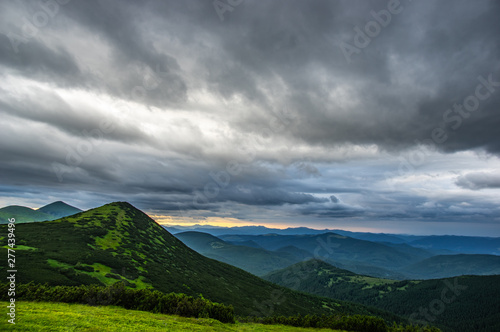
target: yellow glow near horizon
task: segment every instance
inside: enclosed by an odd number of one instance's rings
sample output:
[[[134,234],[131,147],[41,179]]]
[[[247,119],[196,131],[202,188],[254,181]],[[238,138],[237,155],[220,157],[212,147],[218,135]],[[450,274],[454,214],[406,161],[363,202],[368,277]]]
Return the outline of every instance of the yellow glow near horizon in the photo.
[[[199,219],[184,217],[150,214],[149,216],[161,225],[173,227],[176,226],[193,226],[197,225],[204,226],[231,227],[254,226],[263,226],[269,228],[282,229],[291,228],[306,227],[312,229],[322,230],[327,229],[340,229],[348,231],[357,232],[382,233],[396,233],[387,229],[380,229],[368,227],[339,225],[299,225],[275,223],[257,222],[246,221],[234,218],[208,217],[203,219]]]
[[[209,226],[228,227],[249,226],[264,226],[270,228],[274,228],[285,229],[291,227],[298,227],[290,225],[269,223],[253,222],[232,218],[210,217],[202,219],[189,218],[173,216],[161,215],[150,214],[149,216],[157,222],[162,225],[167,226],[192,226],[196,225]]]

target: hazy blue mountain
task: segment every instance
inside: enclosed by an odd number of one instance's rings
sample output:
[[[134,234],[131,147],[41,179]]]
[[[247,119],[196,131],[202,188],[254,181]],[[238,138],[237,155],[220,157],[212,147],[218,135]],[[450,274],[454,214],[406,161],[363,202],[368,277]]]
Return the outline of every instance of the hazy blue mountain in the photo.
[[[166,226],[165,228],[174,234],[179,232],[188,231],[195,231],[207,233],[215,236],[226,235],[259,235],[273,233],[287,235],[314,234],[319,234],[331,231],[329,230],[319,230],[303,227],[282,229],[270,228],[263,226],[249,226],[227,227],[221,227],[206,225],[180,226]]]
[[[275,250],[264,249],[260,248],[259,240],[254,241],[249,239],[255,236],[241,235],[227,235],[219,237],[215,237],[206,233],[192,232],[184,232],[175,234],[189,246],[208,257],[234,265],[257,275],[262,275],[268,272],[279,269],[297,262],[313,258],[315,255],[312,250],[301,249],[294,245],[286,245]],[[317,250],[316,257],[319,257],[340,268],[349,269],[358,273],[398,280],[408,279],[408,277],[399,271],[390,270],[380,266],[376,266],[370,263],[356,261],[352,261],[343,258],[338,255],[329,255],[327,251]],[[280,244],[288,242],[283,240],[283,235],[268,235],[262,236],[267,240],[271,238],[277,240]],[[326,247],[331,240],[327,235],[326,240],[321,237],[317,240],[320,246]],[[252,244],[257,243],[261,251],[256,250],[244,245],[250,241]],[[418,261],[422,258],[418,254],[414,261]],[[374,243],[374,247],[380,247],[378,243]],[[229,246],[235,244],[237,248]],[[329,243],[334,246],[337,244]],[[389,248],[381,246],[385,249]],[[416,250],[420,253],[420,249]]]
[[[473,254],[458,254],[454,255],[440,255],[431,257],[401,269],[400,271],[411,278],[416,279],[420,279],[443,278],[464,275],[500,275],[500,256],[493,255]]]
[[[21,206],[13,205],[11,206],[4,207],[0,209],[0,224],[4,224],[8,223],[8,218],[15,218],[16,223],[21,223],[39,221],[52,220],[56,218],[51,215],[27,207]]]
[[[175,234],[173,235],[185,244],[192,249],[203,255],[240,268],[255,275],[260,276],[274,270],[286,267],[304,259],[288,252],[282,251],[271,251],[259,248],[241,245],[234,245],[209,234],[200,232],[189,231]]]
[[[247,241],[236,242],[228,241],[225,242],[235,245],[245,246],[250,247],[263,249],[260,245],[255,242],[251,240]]]
[[[407,240],[397,235],[380,233],[355,232],[348,231],[342,230],[332,230],[332,232],[343,235],[358,239],[376,242],[399,243],[403,243],[407,242]]]
[[[283,247],[276,250],[276,252],[285,252],[293,255],[302,260],[305,259],[310,259],[314,255],[308,251],[301,249],[298,248],[292,245],[288,245],[288,246]]]
[[[379,266],[354,262],[344,261],[336,261],[332,259],[325,259],[326,262],[338,268],[348,270],[358,274],[379,278],[389,279],[394,280],[406,280],[410,278],[407,275],[398,270],[390,269]]]
[[[333,233],[322,233],[324,234],[294,235],[280,235],[276,234],[256,235],[228,235],[218,237],[224,240],[234,242],[251,240],[255,242],[265,249],[274,251],[287,246],[293,246],[297,248],[311,253],[313,257],[339,262],[344,264],[349,263],[354,263],[362,265],[378,267],[385,269],[393,269],[409,265],[423,259],[421,249],[415,249],[415,253],[411,252],[411,247],[405,248],[403,253],[397,249],[380,243],[356,239],[349,237]]]
[[[38,211],[51,215],[56,218],[60,218],[72,215],[78,213],[82,212],[83,210],[67,204],[61,201],[57,201],[49,204],[42,207],[37,210]]]
[[[189,231],[185,232],[179,233],[173,235],[180,240],[189,247],[194,250],[199,252],[203,252],[211,250],[216,248],[220,248],[228,246],[232,247],[232,245],[214,236],[207,233],[200,232],[194,231]]]
[[[430,250],[440,250],[444,249],[453,251],[457,253],[482,254],[489,254],[500,255],[500,238],[486,237],[453,236],[427,236],[408,242],[409,245]]]
[[[211,234],[215,236],[226,235],[263,235],[267,234],[290,235],[322,234],[331,232],[363,240],[378,242],[403,243],[410,241],[421,238],[419,237],[403,236],[391,234],[359,232],[355,232],[333,229],[325,229],[321,230],[304,227],[286,228],[287,229],[270,228],[263,226],[249,226],[227,227],[221,227],[206,225],[194,225],[192,226],[165,226],[172,234],[189,230],[203,232]]]
[[[385,243],[360,240],[332,233],[315,235],[279,235],[275,234],[257,235],[228,235],[220,236],[221,239],[235,243],[241,243],[252,240],[267,250],[283,250],[292,253],[303,260],[309,258],[319,258],[339,268],[346,269],[357,273],[375,277],[399,280],[410,279],[426,279],[450,277],[468,274],[485,275],[500,274],[500,256],[488,255],[438,255],[431,251],[425,249],[413,247],[405,243]],[[298,254],[297,250],[301,251],[302,255]],[[439,251],[451,252],[443,249]]]
[[[379,242],[389,247],[395,248],[396,249],[401,252],[410,254],[421,259],[423,259],[440,254],[451,254],[454,252],[447,250],[435,250],[437,251],[423,249],[421,248],[417,248],[405,243],[399,243]]]
[[[416,248],[423,249],[434,255],[460,253],[483,254],[489,254],[500,255],[500,238],[459,236],[432,236],[378,233],[356,232],[341,230],[331,230],[327,229],[321,230],[312,229],[305,227],[290,228],[284,229],[269,228],[262,226],[222,227],[203,225],[165,227],[174,234],[180,232],[190,230],[203,232],[211,234],[215,236],[264,235],[268,234],[285,235],[314,235],[330,233],[335,233],[357,239],[385,244],[406,244]],[[237,240],[226,238],[224,239],[234,244],[242,239]]]
[[[42,207],[36,210],[28,207],[15,205],[4,207],[0,209],[0,224],[8,223],[8,218],[15,218],[17,223],[34,222],[52,220],[82,212],[82,210],[69,205],[61,201],[57,201]]]

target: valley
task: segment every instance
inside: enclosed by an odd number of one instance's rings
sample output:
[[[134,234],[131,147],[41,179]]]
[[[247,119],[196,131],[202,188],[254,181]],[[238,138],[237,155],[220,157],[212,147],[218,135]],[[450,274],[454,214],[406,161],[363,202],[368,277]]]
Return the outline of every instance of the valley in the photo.
[[[53,220],[41,221],[34,219],[16,226],[17,282],[22,285],[32,282],[46,284],[50,287],[90,285],[110,286],[122,284],[128,289],[181,293],[195,297],[200,296],[225,305],[231,305],[237,317],[262,317],[304,315],[362,315],[381,317],[388,324],[434,325],[445,331],[487,331],[497,328],[499,301],[489,295],[499,291],[499,256],[493,255],[456,253],[444,245],[434,250],[414,247],[407,242],[389,241],[394,235],[361,234],[341,235],[331,231],[307,233],[308,229],[294,230],[303,234],[285,234],[267,233],[268,229],[259,227],[260,234],[222,234],[218,236],[194,230],[184,230],[177,226],[173,235],[141,211],[126,202],[116,202]],[[71,212],[58,203],[51,209],[43,209],[54,214]],[[1,234],[5,234],[7,225],[0,225]],[[6,236],[0,236],[1,242],[6,241]],[[6,270],[6,266],[0,262],[0,268]],[[5,244],[0,251],[8,251]],[[442,255],[443,249],[451,253]]]

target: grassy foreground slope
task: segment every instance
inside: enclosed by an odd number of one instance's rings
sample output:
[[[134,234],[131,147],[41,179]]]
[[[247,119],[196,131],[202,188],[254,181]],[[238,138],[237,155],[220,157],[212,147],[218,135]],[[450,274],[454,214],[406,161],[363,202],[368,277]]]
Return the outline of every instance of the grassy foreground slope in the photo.
[[[94,284],[109,285],[121,281],[133,288],[152,288],[166,293],[175,292],[196,296],[200,294],[213,301],[233,306],[237,315],[254,315],[258,316],[308,314],[334,314],[338,313],[372,315],[382,317],[389,321],[398,320],[397,316],[382,311],[357,304],[319,297],[293,291],[273,284],[232,266],[204,257],[186,246],[145,214],[128,203],[118,202],[53,221],[17,225],[15,230],[16,242],[16,283],[27,283],[31,281],[53,285],[69,285]],[[7,256],[6,238],[7,226],[0,225],[0,255]],[[7,260],[0,260],[0,269],[7,270]]]
[[[21,331],[25,332],[52,331],[160,331],[256,331],[282,331],[286,332],[299,331],[315,331],[319,332],[334,331],[330,329],[309,329],[278,325],[267,325],[248,323],[224,324],[212,319],[190,318],[169,315],[165,315],[133,310],[127,310],[119,307],[93,306],[75,304],[32,302],[17,302],[17,317],[15,325],[10,324],[4,319],[0,320],[0,331]],[[0,302],[0,306],[5,308],[8,302]]]

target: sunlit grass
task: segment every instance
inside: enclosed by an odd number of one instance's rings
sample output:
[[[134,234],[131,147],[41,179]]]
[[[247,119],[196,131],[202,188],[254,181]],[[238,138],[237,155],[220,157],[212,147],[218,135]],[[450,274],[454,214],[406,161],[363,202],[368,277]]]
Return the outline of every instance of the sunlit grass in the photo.
[[[266,325],[251,323],[224,324],[214,319],[188,318],[169,315],[155,314],[141,311],[129,310],[117,307],[91,306],[75,304],[32,302],[21,301],[16,303],[16,325],[9,324],[5,314],[0,323],[0,330],[5,331],[122,331],[249,331],[282,331],[286,332],[297,331],[306,331],[331,332],[335,330],[327,329],[299,328],[280,325]],[[0,307],[6,308],[8,302],[0,302]]]

